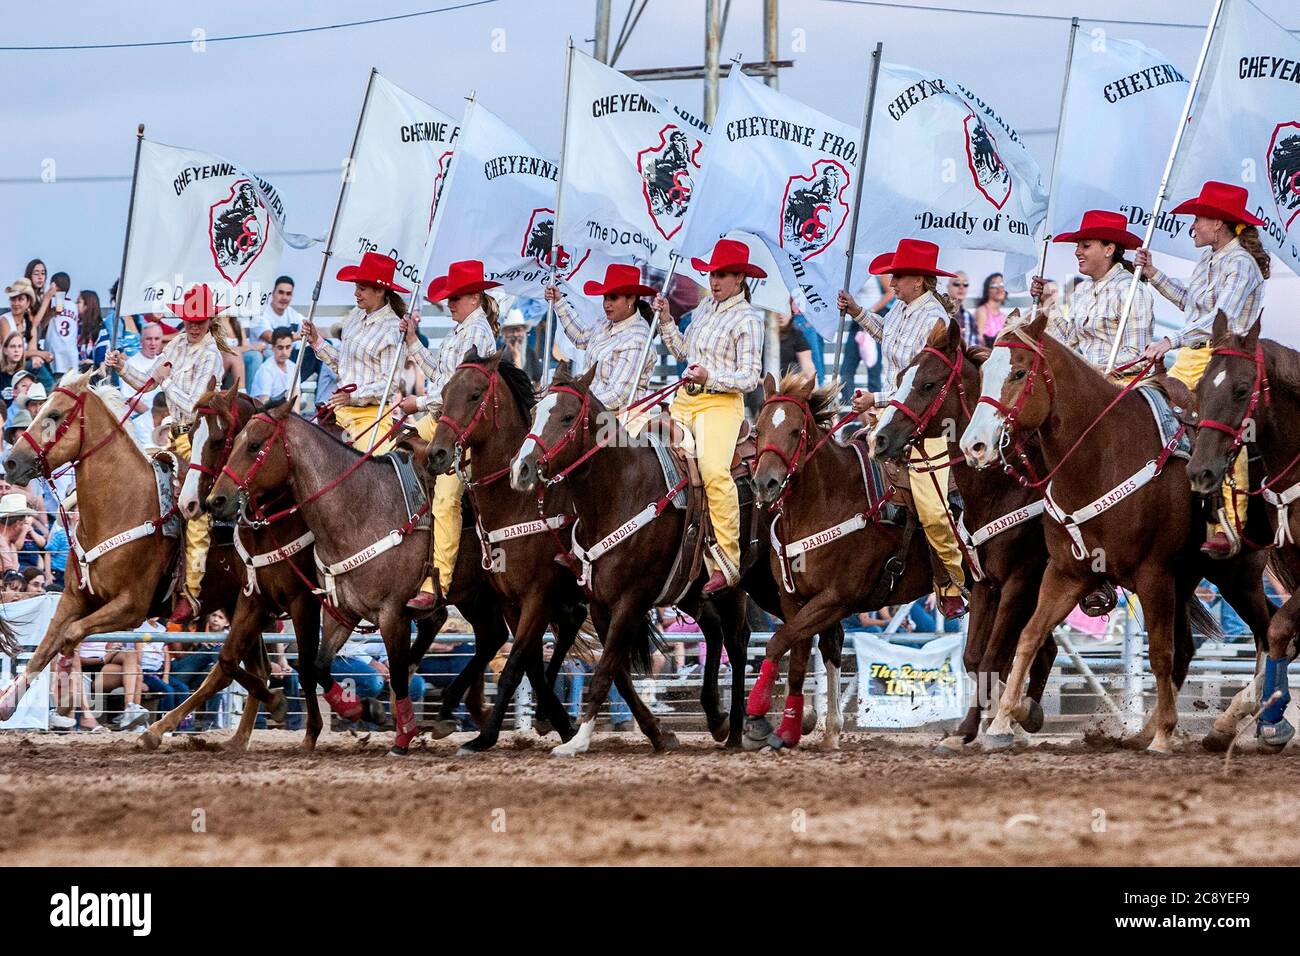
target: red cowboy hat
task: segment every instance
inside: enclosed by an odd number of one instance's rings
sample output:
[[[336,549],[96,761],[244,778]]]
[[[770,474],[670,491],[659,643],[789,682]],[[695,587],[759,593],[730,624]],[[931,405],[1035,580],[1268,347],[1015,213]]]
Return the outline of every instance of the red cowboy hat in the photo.
[[[1138,236],[1127,230],[1127,218],[1121,214],[1102,210],[1090,210],[1084,214],[1080,227],[1075,232],[1064,232],[1052,238],[1054,242],[1066,243],[1090,239],[1114,243],[1125,249],[1135,249],[1143,244]]]
[[[1198,215],[1233,223],[1241,223],[1258,226],[1265,225],[1264,221],[1245,210],[1249,192],[1243,187],[1216,181],[1207,181],[1202,187],[1200,194],[1195,198],[1182,202],[1171,211],[1175,215]]]
[[[214,294],[211,288],[205,284],[198,284],[185,291],[182,302],[168,304],[168,308],[176,315],[186,322],[202,322],[216,317],[225,309],[216,305]]]
[[[937,268],[939,248],[936,244],[923,240],[901,239],[895,252],[882,254],[871,261],[869,270],[872,275],[921,275],[953,277],[954,273],[944,271]]]
[[[447,275],[434,278],[428,288],[426,297],[432,304],[459,295],[485,291],[490,288],[498,287],[502,283],[484,280],[484,264],[476,259],[451,263]]]
[[[363,255],[359,265],[343,267],[337,274],[337,280],[348,282],[365,283],[400,293],[409,293],[409,289],[397,285],[394,280],[397,263],[393,258],[375,252],[368,252]]]
[[[749,262],[749,248],[744,242],[724,238],[717,241],[708,261],[693,257],[690,262],[696,270],[704,273],[721,272],[737,272],[753,278],[766,278],[767,273],[757,266]]]
[[[611,264],[607,268],[603,283],[592,279],[583,284],[583,293],[588,296],[618,295],[649,296],[657,295],[659,290],[643,284],[639,267],[633,265]]]

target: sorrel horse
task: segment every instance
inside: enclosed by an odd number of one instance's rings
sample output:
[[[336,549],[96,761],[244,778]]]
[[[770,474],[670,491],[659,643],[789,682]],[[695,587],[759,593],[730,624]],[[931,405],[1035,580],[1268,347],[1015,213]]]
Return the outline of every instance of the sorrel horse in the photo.
[[[540,481],[547,489],[567,481],[577,518],[567,535],[589,558],[585,579],[592,621],[604,647],[592,680],[589,697],[576,736],[551,751],[558,756],[572,756],[588,750],[599,711],[613,682],[628,703],[637,722],[657,752],[677,748],[677,736],[663,728],[636,693],[629,675],[629,666],[648,673],[656,640],[647,614],[658,604],[673,603],[675,596],[661,593],[675,566],[686,525],[685,512],[674,507],[657,454],[646,440],[630,436],[589,390],[595,367],[576,379],[561,370],[537,408],[534,425],[511,462],[511,484],[518,492],[533,492]],[[701,572],[677,605],[696,618],[707,640],[707,655],[701,699],[713,739],[737,747],[749,629],[744,616],[744,593],[737,587],[707,602],[700,598],[705,576]],[[723,643],[732,664],[732,719],[720,712],[716,681]]]
[[[1163,445],[1147,401],[1133,391],[1137,381],[1121,388],[1045,332],[1047,317],[1043,314],[1030,322],[1013,324],[1001,333],[981,371],[981,396],[959,443],[968,461],[978,469],[998,464],[1017,469],[1025,435],[1038,431],[1047,476],[1020,476],[1033,485],[1046,486],[1048,563],[1033,616],[1019,635],[1014,663],[983,745],[990,750],[1012,745],[1012,720],[1023,722],[1029,710],[1023,696],[1028,667],[1053,629],[1096,584],[1106,579],[1138,594],[1148,631],[1149,659],[1157,684],[1157,704],[1138,740],[1150,739],[1149,751],[1169,754],[1177,719],[1176,698],[1194,651],[1193,624],[1210,637],[1218,635],[1217,625],[1195,597],[1195,588],[1207,570],[1199,552],[1206,528],[1192,499],[1184,462],[1173,454],[1178,435]],[[1232,584],[1252,595],[1242,616],[1256,634],[1266,631],[1269,609],[1260,585],[1263,555],[1233,561]],[[1094,428],[1104,417],[1107,428]]]
[[[1267,633],[1267,660],[1261,660],[1261,672],[1243,692],[1244,702],[1229,709],[1215,725],[1223,736],[1235,736],[1237,721],[1261,706],[1257,729],[1260,742],[1268,749],[1280,750],[1295,732],[1283,715],[1289,699],[1287,665],[1297,654],[1296,641],[1300,626],[1300,545],[1300,509],[1291,509],[1300,491],[1300,353],[1271,340],[1261,339],[1258,322],[1244,337],[1232,334],[1222,311],[1216,317],[1212,332],[1213,354],[1196,390],[1200,421],[1193,453],[1187,467],[1192,492],[1206,497],[1216,494],[1237,453],[1244,447],[1255,450],[1262,462],[1265,477],[1257,490],[1239,489],[1238,494],[1262,497],[1268,508],[1273,548],[1268,552],[1271,567],[1291,595],[1270,621]]]
[[[255,517],[273,527],[289,513],[299,513],[315,537],[315,562],[334,611],[321,618],[325,637],[316,665],[317,679],[331,705],[350,715],[361,710],[329,676],[328,664],[363,618],[378,624],[389,658],[392,712],[396,731],[392,754],[405,755],[418,732],[409,695],[409,676],[437,633],[434,627],[423,629],[412,647],[411,619],[404,605],[427,574],[429,531],[419,527],[422,511],[411,517],[390,460],[363,455],[296,414],[289,403],[280,401],[253,415],[235,440],[227,461],[206,500],[209,512],[228,521],[247,511],[248,503],[274,499],[282,487],[290,490],[292,503],[270,515]],[[492,609],[500,622],[500,609],[487,585],[474,580],[471,566],[458,562],[457,577],[465,582],[466,593],[448,595],[478,630],[480,620],[490,625]]]
[[[500,595],[513,638],[510,655],[498,679],[497,703],[480,735],[462,746],[463,753],[479,752],[495,745],[507,708],[525,672],[537,695],[540,712],[565,742],[575,734],[568,713],[553,691],[554,679],[587,614],[586,602],[571,570],[555,559],[568,551],[566,535],[573,516],[567,487],[555,490],[542,513],[537,496],[514,491],[507,480],[511,459],[529,430],[536,398],[528,375],[497,353],[481,358],[473,348],[442,390],[443,409],[425,461],[430,480],[469,460],[463,475],[473,506],[476,540],[470,552],[481,561],[482,571]],[[556,643],[549,667],[544,663],[541,638],[549,622],[554,624]],[[482,648],[489,658],[496,648]]]
[[[952,320],[937,324],[928,341],[903,371],[893,399],[880,417],[871,436],[872,453],[881,462],[900,458],[920,439],[946,437],[953,453],[952,472],[963,501],[962,527],[959,536],[972,577],[970,609],[963,664],[975,688],[970,708],[953,736],[940,746],[952,750],[976,740],[984,708],[992,701],[996,684],[1008,677],[1018,636],[1032,615],[1048,557],[1042,525],[1042,496],[998,469],[976,470],[966,465],[957,447],[957,438],[968,425],[980,384],[980,368],[989,350],[964,345],[960,326]],[[1043,723],[1041,699],[1056,656],[1055,642],[1046,641],[1032,661],[1027,694],[1030,702],[1024,729],[1035,733]],[[911,481],[934,481],[928,473],[917,472]]]

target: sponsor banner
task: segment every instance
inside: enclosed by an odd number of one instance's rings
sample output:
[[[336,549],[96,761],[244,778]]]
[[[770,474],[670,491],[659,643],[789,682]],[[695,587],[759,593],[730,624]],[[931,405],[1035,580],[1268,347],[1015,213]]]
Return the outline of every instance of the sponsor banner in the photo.
[[[859,131],[776,92],[733,67],[724,90],[715,132],[679,237],[681,255],[707,258],[718,238],[734,229],[752,233],[768,246],[784,283],[800,297],[806,317],[823,336],[833,337],[839,320],[834,297],[842,283],[849,236],[848,222],[858,168]]]
[[[882,728],[911,728],[933,722],[961,718],[967,706],[964,699],[965,684],[962,666],[962,636],[956,635],[937,638],[918,648],[893,644],[869,632],[853,632],[851,636],[857,657],[858,702],[857,723],[859,727]]]
[[[181,302],[186,291],[198,282],[211,285],[218,304],[241,315],[261,315],[278,277],[284,241],[303,248],[312,240],[284,234],[285,208],[273,184],[215,154],[143,140],[140,149],[130,241],[122,285],[122,308],[125,313],[159,313],[168,305]]]
[[[1134,233],[1143,236],[1174,134],[1186,101],[1189,79],[1163,54],[1138,42],[1080,32],[1076,37],[1057,154],[1048,234],[1056,235],[1077,229],[1084,213],[1097,208],[1125,214]],[[1181,248],[1183,258],[1196,258],[1188,231],[1190,219],[1172,216],[1166,209],[1157,222],[1157,230]],[[1098,144],[1124,144],[1122,148],[1098,148]]]
[[[423,281],[431,229],[460,128],[453,118],[376,74],[350,169],[351,178],[335,230],[334,255],[348,262],[359,262],[365,252],[377,252],[396,259],[399,283],[417,290]]]
[[[0,613],[14,633],[19,647],[29,651],[35,648],[44,637],[62,594],[50,593],[4,604]],[[12,717],[6,721],[0,721],[0,730],[28,729],[49,730],[48,719],[51,705],[50,680],[53,664],[34,678]],[[0,654],[0,689],[6,688],[15,676],[11,659]],[[74,571],[69,566],[68,575],[70,587],[73,580]]]
[[[1248,210],[1266,222],[1258,229],[1265,249],[1283,261],[1295,273],[1300,275],[1300,41],[1247,0],[1226,0],[1214,34],[1196,99],[1171,177],[1168,195],[1173,204],[1197,195],[1207,179],[1243,185],[1249,192]],[[1166,231],[1158,229],[1153,247],[1177,255],[1197,256],[1165,240]]]

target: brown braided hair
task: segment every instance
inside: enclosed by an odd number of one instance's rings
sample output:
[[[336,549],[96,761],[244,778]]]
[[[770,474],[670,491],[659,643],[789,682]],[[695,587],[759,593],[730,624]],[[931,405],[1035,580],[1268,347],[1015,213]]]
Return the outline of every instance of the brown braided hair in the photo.
[[[948,294],[937,292],[937,277],[926,274],[923,278],[923,289],[932,294],[943,307],[950,317],[957,317],[959,306]]]
[[[1237,237],[1240,244],[1252,257],[1255,261],[1263,278],[1268,280],[1271,270],[1271,259],[1269,254],[1263,247],[1257,226],[1241,223],[1237,227]]]
[[[480,293],[480,308],[485,314],[494,336],[500,335],[499,307],[497,301],[485,292]]]

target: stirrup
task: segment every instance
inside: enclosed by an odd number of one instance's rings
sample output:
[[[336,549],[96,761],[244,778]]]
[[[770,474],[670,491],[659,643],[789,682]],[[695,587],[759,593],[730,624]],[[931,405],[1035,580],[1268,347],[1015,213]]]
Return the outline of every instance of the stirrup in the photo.
[[[1108,614],[1116,608],[1118,599],[1117,592],[1113,583],[1106,580],[1083,598],[1079,605],[1086,616],[1096,618]]]

